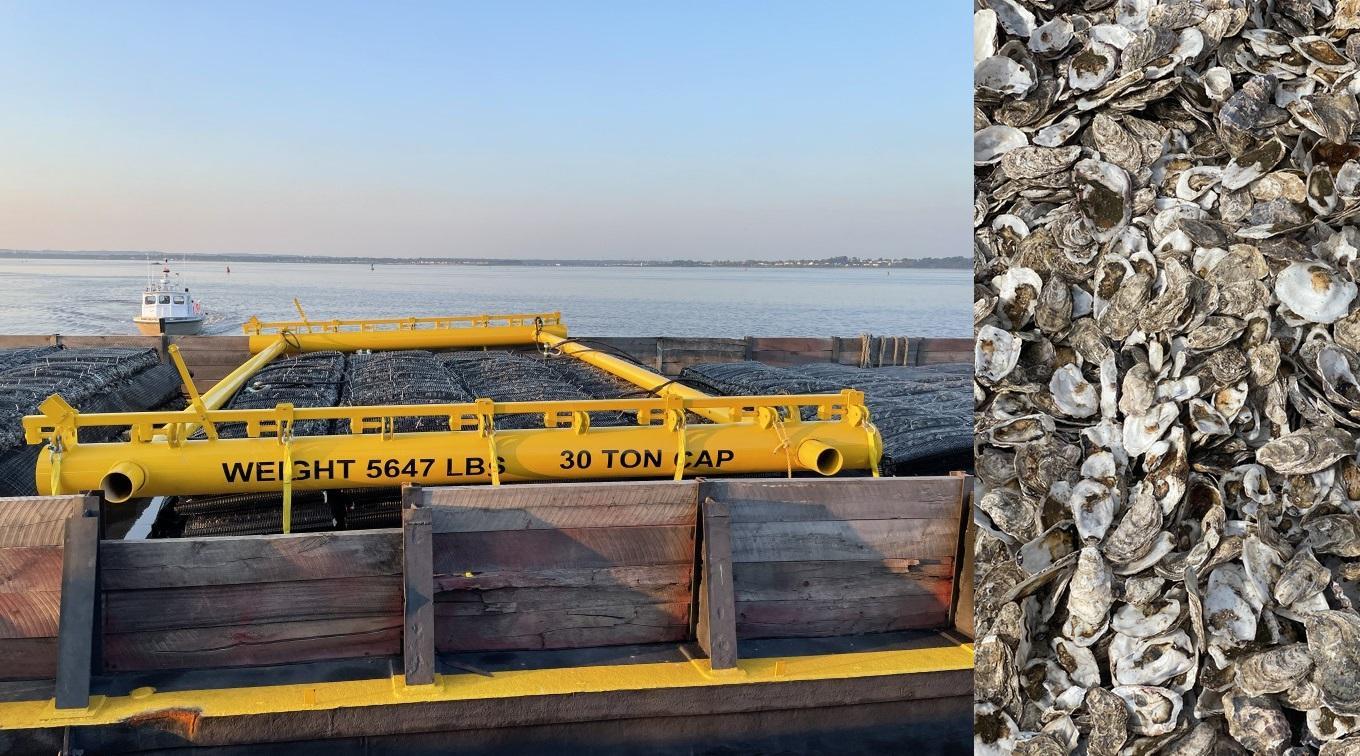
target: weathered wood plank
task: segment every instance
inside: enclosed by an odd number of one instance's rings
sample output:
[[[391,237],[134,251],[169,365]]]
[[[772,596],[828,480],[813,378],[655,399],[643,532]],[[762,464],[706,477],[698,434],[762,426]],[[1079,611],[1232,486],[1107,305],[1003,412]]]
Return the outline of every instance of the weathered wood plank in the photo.
[[[0,349],[22,348],[26,347],[43,346],[48,346],[56,344],[54,335],[0,335]]]
[[[407,486],[403,492],[402,520],[403,524],[404,604],[403,655],[404,678],[407,685],[433,684],[435,669],[435,627],[432,555],[432,519],[430,509],[415,507],[421,497],[419,487]]]
[[[441,652],[491,650],[552,649],[681,641],[688,633],[689,602],[671,604],[632,604],[615,607],[595,607],[565,610],[470,616],[451,614],[450,604],[436,604],[437,649]]]
[[[938,356],[927,356],[921,364],[945,364],[966,363],[971,362],[972,355],[964,353],[945,353]]]
[[[710,480],[706,495],[730,504],[733,522],[845,520],[942,518],[957,519],[959,510],[960,483],[958,479],[947,476],[904,478],[875,478],[832,480]]]
[[[59,709],[88,707],[89,692],[97,631],[96,614],[99,597],[98,561],[99,549],[99,501],[97,497],[88,497],[81,509],[67,521],[63,557],[63,569],[60,598],[58,632],[58,663],[55,692],[55,707]]]
[[[645,526],[478,532],[464,533],[438,533],[434,535],[434,564],[436,572],[443,574],[541,569],[605,567],[691,563],[693,551],[693,528],[686,526]]]
[[[401,531],[396,528],[328,533],[252,536],[210,537],[187,539],[134,541],[105,541],[101,543],[102,579],[105,590],[117,590],[315,580],[401,574]]]
[[[83,495],[51,497],[24,497],[0,498],[0,548],[20,546],[62,545],[64,538],[66,521],[79,509],[83,502]]]
[[[181,352],[181,356],[190,368],[219,367],[231,370],[245,362],[251,357],[250,353],[245,350],[218,350],[206,351]]]
[[[131,335],[62,335],[61,340],[62,345],[67,348],[117,348],[158,349],[160,343],[159,337]]]
[[[57,637],[6,639],[0,639],[0,680],[21,680],[52,679],[56,677],[57,665]]]
[[[732,523],[733,558],[736,562],[919,559],[952,557],[955,553],[957,522],[922,520],[872,520],[775,523]]]
[[[832,600],[808,601],[736,602],[738,634],[740,638],[771,637],[821,637],[927,628],[940,628],[948,625],[948,604],[933,597],[910,596],[848,601]]]
[[[688,580],[648,585],[599,585],[587,587],[547,587],[441,591],[434,598],[442,616],[459,616],[537,611],[544,611],[619,606],[631,604],[671,604],[689,601],[690,585]]]
[[[945,338],[934,337],[930,338],[921,338],[916,340],[924,351],[945,351],[970,352],[974,346],[973,340],[965,338]]]
[[[794,606],[782,607],[759,603],[737,603],[737,633],[739,638],[826,637],[918,629],[946,627],[948,623],[947,605],[940,605],[934,608],[923,602],[916,605],[903,605],[904,599],[893,599],[894,605],[873,611],[866,605],[861,607],[863,614],[857,615],[848,609],[842,611],[808,602],[788,602]]]
[[[520,485],[509,487],[470,487],[464,491],[454,487],[430,489],[429,506],[433,514],[435,533],[537,529],[669,525],[694,525],[696,483],[666,481],[615,484],[572,483]]]
[[[602,568],[529,570],[521,571],[486,572],[471,574],[435,574],[435,588],[437,592],[474,591],[492,592],[501,589],[561,588],[624,588],[646,593],[664,589],[668,586],[683,585],[687,591],[691,580],[691,566],[687,563],[670,564]]]
[[[0,593],[0,639],[57,637],[61,607],[61,592],[59,588],[54,590],[33,590],[22,593]]]
[[[236,336],[216,335],[214,336],[169,336],[170,343],[177,345],[182,352],[211,351],[233,351],[249,353],[249,338],[245,336]]]
[[[952,560],[937,565],[922,565],[910,560],[885,560],[881,561],[799,562],[745,562],[734,565],[735,597],[737,601],[790,601],[835,599],[871,599],[898,596],[932,596],[948,602],[952,587]]]
[[[425,504],[429,506],[445,505],[494,509],[526,509],[617,506],[642,502],[661,504],[687,504],[696,507],[697,483],[688,481],[648,481],[605,483],[533,483],[508,486],[449,486],[424,488]]]
[[[753,340],[753,350],[757,352],[764,351],[774,351],[796,353],[823,352],[830,353],[834,348],[832,341],[829,337],[758,337]]]
[[[151,632],[105,634],[104,638],[105,668],[109,671],[176,669],[219,666],[233,667],[398,654],[401,648],[402,618],[398,612],[378,616],[332,620],[183,629]]]
[[[624,526],[692,525],[695,519],[692,502],[676,503],[626,503],[598,506],[583,506],[516,508],[493,508],[433,505],[435,531],[440,533]]]
[[[736,666],[738,652],[734,603],[730,512],[725,503],[709,499],[703,503],[702,550],[698,614],[696,633],[698,643],[708,656],[712,669],[730,669]]]
[[[189,628],[338,619],[401,612],[402,578],[396,575],[282,582],[110,591],[105,593],[105,631],[112,633],[171,630]]]
[[[0,593],[21,593],[30,591],[59,590],[62,570],[62,546],[40,546],[0,548]]]
[[[976,484],[976,479],[961,470],[952,474],[962,480],[961,511],[960,515],[963,531],[959,543],[957,557],[959,570],[955,579],[953,595],[951,603],[951,623],[954,627],[970,637],[975,635],[973,608],[974,574],[973,546],[975,537],[972,503]]]

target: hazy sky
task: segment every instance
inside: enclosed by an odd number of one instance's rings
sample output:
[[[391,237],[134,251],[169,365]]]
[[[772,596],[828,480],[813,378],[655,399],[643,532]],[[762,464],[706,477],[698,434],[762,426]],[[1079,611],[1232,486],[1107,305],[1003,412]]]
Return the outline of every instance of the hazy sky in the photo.
[[[336,2],[30,2],[0,4],[0,248],[141,250],[502,257],[746,258],[970,255],[971,5],[955,2],[621,2],[549,1],[340,3]]]

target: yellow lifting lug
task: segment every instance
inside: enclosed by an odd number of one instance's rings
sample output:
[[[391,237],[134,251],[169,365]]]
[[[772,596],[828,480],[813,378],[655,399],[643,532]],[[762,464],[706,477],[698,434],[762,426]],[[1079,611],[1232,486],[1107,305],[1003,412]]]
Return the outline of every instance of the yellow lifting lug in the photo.
[[[31,416],[24,419],[25,439],[28,444],[39,444],[45,439],[61,438],[66,445],[77,443],[77,417],[79,413],[58,394],[52,394],[38,406],[41,416]]]
[[[757,426],[762,429],[770,429],[780,423],[780,417],[779,410],[774,407],[767,407],[763,406],[756,408],[755,415],[755,422]]]
[[[308,333],[312,331],[311,325],[298,298],[293,298],[292,302],[299,315],[301,321]]]
[[[292,486],[294,470],[293,457],[293,425],[290,419],[285,425],[281,425],[279,440],[282,446],[282,514],[281,521],[283,534],[291,534],[292,510]],[[286,409],[286,413],[291,417],[292,405],[280,405],[280,410]]]
[[[190,404],[197,415],[201,426],[210,440],[217,440],[218,436],[214,424],[208,419],[207,408],[180,353],[178,346],[173,344],[169,346],[168,351],[173,363],[190,398]],[[187,428],[177,428],[178,433],[187,436]]]
[[[56,496],[61,495],[61,464],[63,448],[63,443],[60,435],[54,435],[48,448],[51,462],[50,485],[51,495]]]
[[[492,486],[500,486],[499,463],[496,442],[494,421],[495,403],[492,399],[477,398],[474,403],[478,418],[478,432],[486,441],[489,455],[486,467],[490,476]]]
[[[543,413],[544,428],[571,428],[576,435],[582,435],[590,429],[590,420],[588,412],[569,410],[556,410]]]
[[[677,436],[677,449],[674,476],[674,480],[679,481],[683,480],[688,455],[687,444],[687,428],[685,404],[683,397],[672,395],[666,395],[665,403],[666,429],[675,432]]]

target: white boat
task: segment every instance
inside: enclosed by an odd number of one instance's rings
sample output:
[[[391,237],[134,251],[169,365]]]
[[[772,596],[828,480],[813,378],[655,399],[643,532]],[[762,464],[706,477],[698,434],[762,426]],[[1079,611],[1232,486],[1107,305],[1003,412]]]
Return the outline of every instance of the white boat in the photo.
[[[205,317],[205,313],[200,302],[191,296],[189,290],[172,277],[167,259],[163,264],[160,280],[149,282],[143,293],[141,314],[133,319],[140,332],[145,335],[194,335],[201,332]]]

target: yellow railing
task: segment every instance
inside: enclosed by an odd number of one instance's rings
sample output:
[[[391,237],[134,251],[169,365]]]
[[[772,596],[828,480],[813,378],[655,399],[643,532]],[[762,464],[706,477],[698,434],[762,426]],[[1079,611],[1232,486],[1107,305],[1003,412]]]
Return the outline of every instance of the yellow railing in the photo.
[[[537,323],[546,326],[561,325],[561,312],[545,313],[499,314],[414,318],[305,320],[291,321],[262,321],[254,315],[242,327],[246,335],[253,336],[282,333],[286,331],[294,333],[324,333],[467,328],[489,328],[509,326],[533,326]]]

